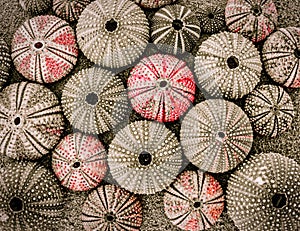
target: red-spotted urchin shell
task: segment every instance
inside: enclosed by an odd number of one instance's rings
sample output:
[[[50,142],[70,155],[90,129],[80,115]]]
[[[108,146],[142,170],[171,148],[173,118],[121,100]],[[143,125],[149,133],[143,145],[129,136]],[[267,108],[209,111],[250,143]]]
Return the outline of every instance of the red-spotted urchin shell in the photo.
[[[285,92],[283,88],[278,86],[272,85],[262,85],[257,88],[248,95],[246,99],[245,104],[244,110],[248,115],[255,131],[261,135],[269,136],[274,137],[287,130],[291,125],[294,115],[293,104],[291,99],[289,95]]]
[[[252,156],[250,160],[242,164],[231,176],[228,182],[227,195],[226,199],[227,203],[228,212],[235,224],[241,231],[254,230],[298,230],[299,226],[300,190],[299,192],[300,172],[300,166],[293,160],[276,153],[262,153]]]
[[[154,14],[151,20],[151,38],[154,44],[158,44],[158,47],[166,45],[170,46],[171,52],[175,54],[186,52],[184,51],[190,52],[196,44],[200,37],[200,24],[193,12],[189,9],[183,6],[179,5],[171,5],[162,8]]]
[[[59,80],[71,71],[77,60],[78,51],[74,32],[67,22],[57,17],[48,15],[43,15],[32,18],[24,22],[22,26],[18,28],[14,35],[12,43],[12,58],[17,70],[27,79],[41,83],[51,83]]]
[[[64,120],[61,107],[56,95],[42,85],[25,82],[21,82],[7,86],[0,94],[0,153],[16,159],[36,159],[46,154],[59,142],[61,134],[64,128]]]
[[[172,3],[178,0],[131,0],[135,2],[142,7],[147,8],[156,8],[164,6]]]
[[[52,5],[52,0],[19,0],[19,4],[20,4],[24,11],[32,15],[36,15],[45,13]]]
[[[132,70],[128,79],[128,95],[134,110],[146,118],[163,122],[171,122],[177,120],[193,103],[195,96],[194,96],[196,87],[193,74],[184,62],[171,55],[156,54],[142,59]]]
[[[231,102],[219,99],[214,99],[201,102],[191,109],[184,118],[181,127],[180,138],[184,153],[191,162],[198,167],[203,170],[216,173],[225,172],[234,168],[242,161],[243,161],[251,149],[253,140],[253,134],[251,124],[248,118],[241,108]]]
[[[64,113],[67,118],[73,127],[87,133],[99,134],[108,131],[120,122],[122,122],[129,112],[127,96],[124,86],[120,79],[111,72],[101,68],[94,67],[87,69],[83,69],[71,77],[64,87],[62,94],[62,102]]]
[[[276,28],[277,22],[278,17],[276,7],[272,0],[235,0],[228,0],[227,5],[225,9],[225,18],[228,29],[233,32],[237,32],[242,34],[250,39],[254,42],[258,42],[263,40]]]
[[[286,87],[296,88],[300,88],[300,66],[300,28],[292,27],[288,27],[286,28],[282,28],[277,31],[271,35],[264,44],[262,54],[262,59],[266,70],[273,80]]]
[[[164,189],[171,184],[180,170],[182,161],[182,154],[180,145],[175,135],[162,124],[157,122],[149,121],[138,121],[128,125],[128,126],[118,132],[109,147],[108,160],[110,171],[113,177],[121,186],[132,192],[142,194],[153,194]]]
[[[134,3],[129,0],[96,0],[88,5],[82,13],[79,18],[76,31],[79,47],[87,57],[93,62],[102,66],[112,68],[119,68],[130,65],[141,56],[148,43],[149,37],[149,28],[148,21],[143,11]]]
[[[221,33],[213,35],[201,44],[197,53],[195,60],[195,71],[201,88],[202,88],[211,95],[218,95],[220,94],[227,98],[234,99],[240,98],[252,91],[260,80],[262,65],[259,53],[256,47],[246,38],[239,34],[227,32],[221,32]]]
[[[139,231],[142,223],[142,207],[141,203],[136,196],[126,190],[114,185],[105,185],[97,188],[92,191],[89,195],[86,201],[83,206],[82,210],[82,214],[81,218],[83,223],[84,229],[88,231],[94,230],[117,231]]]
[[[11,58],[9,49],[5,41],[1,38],[0,39],[0,90],[7,81],[9,77],[9,73],[11,64]]]
[[[174,183],[168,188],[164,194],[164,208],[166,216],[170,219],[171,223],[177,226],[183,230],[196,231],[207,229],[214,225],[219,218],[224,208],[224,198],[223,191],[219,183],[215,178],[208,174],[200,171],[185,171],[179,175]]]
[[[52,167],[56,175],[60,181],[62,185],[73,191],[85,191],[95,187],[101,182],[104,177],[106,173],[107,168],[106,153],[105,149],[101,142],[95,137],[90,135],[85,135],[78,132],[73,134],[67,135],[56,147],[52,154]]]
[[[36,163],[22,161],[20,162],[16,162],[8,163],[0,169],[0,218],[0,229],[4,231],[12,230],[16,231],[33,230],[56,230],[63,217],[64,201],[59,185],[54,176],[48,169]]]
[[[86,6],[92,2],[92,0],[53,0],[53,10],[55,13],[57,15],[63,19],[70,22],[73,22],[78,20],[79,16],[85,8]]]

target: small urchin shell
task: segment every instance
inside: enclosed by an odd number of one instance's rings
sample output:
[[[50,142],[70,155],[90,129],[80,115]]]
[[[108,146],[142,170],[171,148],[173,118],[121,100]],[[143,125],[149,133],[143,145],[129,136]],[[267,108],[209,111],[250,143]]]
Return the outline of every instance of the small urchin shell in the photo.
[[[154,121],[138,121],[130,124],[116,134],[110,145],[108,155],[108,164],[113,178],[124,188],[132,192],[142,194],[153,194],[164,189],[171,184],[180,170],[182,161],[182,153],[180,145],[175,135],[162,124]]]
[[[20,162],[16,162],[8,163],[0,169],[0,217],[1,215],[0,226],[0,230],[15,230],[13,231],[29,230],[33,231],[40,230],[56,230],[57,226],[62,218],[63,217],[64,199],[60,189],[59,184],[56,180],[54,175],[46,168],[36,163],[22,161]]]
[[[168,45],[174,54],[181,53],[186,52],[184,51],[190,52],[196,44],[200,37],[200,24],[198,20],[194,14],[191,10],[183,6],[179,5],[171,5],[162,8],[154,14],[151,20],[151,38],[154,44],[158,44],[158,47],[162,46],[164,49],[164,45]]]
[[[138,198],[131,193],[126,190],[114,185],[104,185],[92,190],[83,206],[81,219],[82,219],[84,229],[88,231],[94,230],[117,231],[139,231],[142,223],[142,207],[141,203]]]
[[[193,74],[184,61],[182,61],[171,55],[156,54],[143,59],[133,68],[128,79],[128,96],[131,102],[133,109],[144,117],[148,119],[156,120],[160,122],[171,122],[176,120],[193,104],[196,87]]]
[[[140,57],[144,51],[148,43],[149,37],[149,24],[145,14],[137,5],[129,0],[96,0],[88,5],[82,13],[79,18],[76,30],[77,37],[79,46],[85,56],[95,63],[105,67],[114,68],[119,68],[130,65]]]
[[[292,101],[289,95],[285,92],[283,88],[278,86],[272,85],[263,85],[258,87],[247,96],[244,109],[248,116],[252,124],[255,131],[261,135],[267,136],[274,137],[287,130],[291,125],[294,115],[294,110]]]
[[[228,0],[225,10],[225,16],[226,24],[229,30],[233,32],[237,32],[242,34],[247,37],[254,42],[258,42],[263,40],[276,28],[277,22],[278,17],[276,7],[272,0],[254,0],[250,1],[246,0]]]
[[[84,134],[77,132],[77,133],[67,135],[62,140],[56,147],[52,154],[52,167],[56,175],[60,181],[62,185],[73,191],[86,191],[97,186],[101,182],[104,177],[106,173],[107,167],[107,163],[106,159],[107,157],[105,149],[100,140],[93,136]]]
[[[103,133],[109,130],[119,123],[122,122],[129,112],[129,108],[126,91],[123,84],[119,78],[109,71],[98,67],[93,67],[88,69],[84,69],[73,75],[68,81],[64,87],[62,93],[62,102],[64,113],[67,118],[74,127],[86,133],[91,133],[96,134]]]
[[[75,35],[73,29],[69,26],[67,22],[55,16],[47,15],[40,16],[37,16],[26,21],[18,28],[13,37],[12,44],[12,59],[17,70],[26,78],[33,81],[41,83],[51,83],[59,80],[70,72],[77,60],[78,50]]]
[[[300,61],[300,28],[294,27],[288,27],[286,28],[282,28],[270,35],[264,44],[262,53],[262,57],[263,63],[267,72],[273,80],[286,87],[296,88],[300,88],[300,67],[299,69]]]
[[[163,6],[168,5],[178,0],[131,0],[135,2],[142,7],[147,8],[158,8]]]
[[[55,94],[45,87],[39,84],[24,82],[11,84],[0,93],[0,153],[16,159],[29,159],[34,160],[48,153],[59,141],[64,128],[64,120],[60,103]]]
[[[184,153],[191,162],[202,170],[216,173],[225,172],[232,169],[237,166],[240,162],[244,160],[251,149],[253,140],[253,134],[251,124],[246,114],[238,106],[231,102],[219,99],[213,99],[209,100],[206,100],[198,104],[187,113],[182,122],[180,134],[181,143]]]
[[[38,15],[46,12],[52,5],[52,0],[19,0],[19,4],[20,4],[24,11],[32,15]]]
[[[55,13],[57,15],[63,19],[70,22],[73,22],[78,20],[79,16],[85,8],[86,6],[92,2],[92,0],[53,0],[53,10]]]
[[[238,99],[251,92],[259,82],[262,68],[262,65],[259,53],[256,47],[247,39],[240,34],[228,32],[220,32],[222,33],[215,34],[211,36],[201,44],[195,58],[195,72],[201,88],[203,88],[208,94],[216,96],[224,96],[225,98]]]
[[[11,58],[9,49],[5,41],[1,38],[0,39],[0,90],[1,90],[3,86],[7,81],[9,77],[9,73],[11,64]]]
[[[214,225],[219,218],[224,208],[224,197],[222,188],[218,181],[212,176],[199,170],[197,171],[185,171],[179,175],[175,181],[164,193],[164,210],[166,215],[172,223],[183,230],[196,231],[207,229]]]
[[[228,182],[227,195],[226,197],[228,212],[235,224],[241,231],[260,230],[298,230],[299,226],[300,190],[299,192],[300,172],[300,166],[293,160],[276,153],[261,153],[253,156],[247,161],[242,164],[231,176]]]

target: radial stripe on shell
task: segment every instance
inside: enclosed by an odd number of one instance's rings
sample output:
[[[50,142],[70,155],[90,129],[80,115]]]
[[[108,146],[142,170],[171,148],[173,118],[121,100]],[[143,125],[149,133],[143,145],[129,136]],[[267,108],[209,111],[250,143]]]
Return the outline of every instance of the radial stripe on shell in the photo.
[[[300,88],[300,28],[294,27],[288,27],[286,28],[281,28],[277,31],[270,35],[264,44],[262,52],[262,57],[263,63],[267,72],[273,80],[286,87],[296,88]]]
[[[85,8],[79,18],[76,30],[77,37],[79,46],[85,56],[93,62],[102,66],[110,68],[120,68],[130,65],[141,56],[148,43],[149,37],[149,24],[145,14],[137,5],[129,0],[95,0]]]
[[[240,98],[249,93],[255,88],[260,79],[262,68],[259,52],[255,46],[247,39],[240,34],[228,32],[220,32],[222,33],[215,34],[211,36],[201,44],[195,58],[195,72],[201,88],[211,95],[216,96],[224,96],[225,98],[236,99]]]
[[[170,219],[171,223],[177,226],[183,230],[196,231],[207,229],[214,225],[219,218],[224,208],[224,197],[222,188],[218,181],[212,176],[206,173],[199,171],[185,171],[180,174],[172,185],[164,192],[164,209],[166,216]]]
[[[235,224],[241,231],[260,230],[297,230],[299,227],[300,214],[299,216],[300,200],[300,193],[299,189],[300,175],[300,166],[293,160],[276,153],[260,153],[253,156],[247,161],[242,164],[231,176],[228,182],[227,195],[226,197],[228,212]]]
[[[47,15],[40,15],[25,21],[17,30],[14,34],[12,42],[12,59],[17,70],[26,78],[33,81],[41,83],[51,83],[59,80],[69,73],[77,61],[78,50],[74,31],[67,22],[55,16]]]
[[[83,206],[82,210],[82,214],[81,218],[83,223],[84,229],[88,231],[94,230],[117,231],[139,231],[142,223],[142,207],[141,203],[138,198],[131,193],[126,190],[114,185],[104,185],[92,190]]]
[[[116,134],[109,147],[108,158],[108,163],[112,176],[118,183],[122,187],[132,192],[142,194],[153,194],[164,189],[171,184],[180,170],[182,161],[182,153],[180,145],[175,135],[162,124],[154,121],[138,121],[130,124]]]
[[[193,104],[196,87],[193,74],[184,61],[182,61],[171,55],[156,54],[149,57],[144,58],[132,69],[127,83],[128,87],[128,96],[134,110],[145,118],[159,121],[160,122],[171,122],[176,120]]]
[[[95,187],[102,181],[105,176],[107,168],[107,157],[105,149],[99,139],[93,136],[83,134],[78,132],[76,133],[70,134],[63,138],[62,140],[56,147],[52,154],[52,167],[56,175],[60,181],[62,185],[73,191],[86,191]]]
[[[11,84],[0,93],[0,153],[16,159],[37,159],[46,154],[59,142],[61,134],[64,129],[64,120],[61,106],[58,99],[55,94],[45,87],[39,84],[24,82]]]
[[[202,170],[217,173],[225,172],[232,169],[245,159],[251,149],[253,140],[253,134],[251,124],[246,114],[238,106],[231,102],[219,99],[213,99],[209,100],[206,100],[198,104],[187,113],[182,122],[180,134],[180,138],[184,153],[191,162]]]
[[[11,57],[9,49],[4,39],[0,38],[0,90],[1,90],[3,86],[7,81],[9,77],[9,73],[11,64]]]
[[[135,2],[142,7],[147,8],[156,8],[171,4],[172,3],[178,0],[131,0]]]
[[[52,0],[18,0],[20,5],[24,11],[32,15],[37,15],[42,14],[49,10],[49,9],[52,5]]]

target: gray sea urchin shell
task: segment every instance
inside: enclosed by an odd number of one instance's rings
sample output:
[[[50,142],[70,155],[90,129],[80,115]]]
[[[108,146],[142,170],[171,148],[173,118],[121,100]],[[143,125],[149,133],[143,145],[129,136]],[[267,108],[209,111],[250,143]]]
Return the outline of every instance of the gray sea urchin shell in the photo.
[[[1,38],[0,39],[0,90],[1,90],[3,86],[7,81],[9,76],[9,72],[11,63],[11,58],[9,49],[5,41]]]
[[[52,6],[52,0],[19,0],[19,3],[23,9],[23,10],[32,15],[36,15],[44,13]]]
[[[142,7],[147,8],[156,8],[164,6],[172,3],[173,2],[177,1],[175,0],[131,0],[135,2]]]

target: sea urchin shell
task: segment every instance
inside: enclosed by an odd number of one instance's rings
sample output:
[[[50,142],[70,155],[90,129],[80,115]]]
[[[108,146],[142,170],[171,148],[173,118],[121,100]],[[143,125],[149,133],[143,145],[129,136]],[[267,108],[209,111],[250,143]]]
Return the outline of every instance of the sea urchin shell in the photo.
[[[3,39],[0,38],[0,88],[1,90],[3,86],[7,81],[9,76],[9,72],[11,63],[11,58],[10,54],[9,49],[6,43]]]
[[[131,0],[135,2],[142,7],[147,8],[156,8],[164,6],[172,3],[178,0]]]
[[[24,11],[32,15],[38,15],[44,13],[50,8],[52,4],[52,0],[19,0],[19,2]]]

